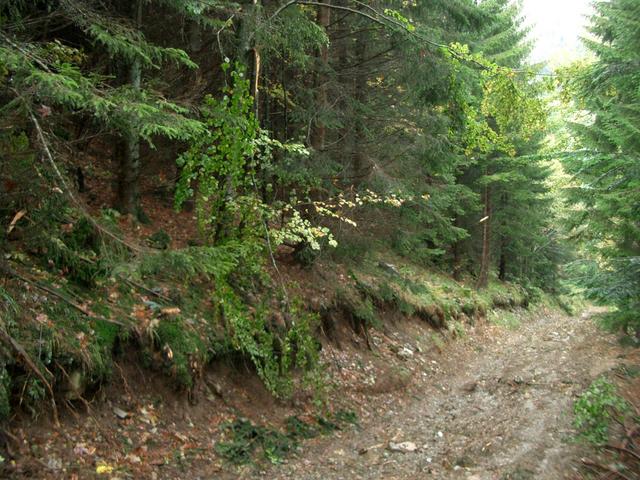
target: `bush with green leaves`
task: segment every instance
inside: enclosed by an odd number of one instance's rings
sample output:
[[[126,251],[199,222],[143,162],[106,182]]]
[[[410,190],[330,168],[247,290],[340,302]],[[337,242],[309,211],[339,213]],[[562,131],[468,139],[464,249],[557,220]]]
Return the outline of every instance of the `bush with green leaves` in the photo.
[[[574,405],[574,425],[579,429],[581,437],[594,444],[603,444],[607,442],[609,433],[609,428],[611,421],[620,416],[628,409],[628,405],[624,399],[617,394],[615,385],[604,377],[601,377],[595,381],[591,385],[578,399]]]

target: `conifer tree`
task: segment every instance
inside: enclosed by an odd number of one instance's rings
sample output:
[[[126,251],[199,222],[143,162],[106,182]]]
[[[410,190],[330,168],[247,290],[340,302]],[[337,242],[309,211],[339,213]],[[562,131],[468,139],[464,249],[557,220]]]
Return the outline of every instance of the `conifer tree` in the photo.
[[[640,319],[638,312],[640,305],[640,71],[638,67],[638,53],[640,49],[640,4],[634,0],[614,0],[595,4],[596,15],[591,20],[591,31],[597,38],[584,41],[595,57],[595,62],[579,70],[570,84],[577,107],[591,113],[588,121],[574,125],[574,130],[583,149],[564,158],[567,172],[576,177],[576,184],[568,193],[576,211],[571,221],[575,236],[584,240],[587,250],[597,259],[581,267],[582,282],[591,298],[616,305],[619,311],[611,317],[614,325],[640,332]]]
[[[34,113],[39,105],[64,114],[90,117],[122,138],[126,148],[117,151],[118,205],[124,213],[137,213],[137,187],[139,172],[139,139],[145,140],[151,144],[154,136],[159,135],[174,139],[187,140],[205,128],[187,110],[148,89],[143,79],[146,71],[158,71],[161,65],[172,64],[193,68],[198,67],[183,50],[159,45],[146,39],[143,30],[144,8],[169,8],[175,14],[206,22],[206,8],[190,1],[125,2],[114,0],[109,2],[66,0],[56,2],[43,0],[35,2],[9,1],[0,14],[0,62],[3,97],[9,102],[6,109],[18,117],[35,119]],[[91,64],[107,58],[106,68],[96,68]],[[119,72],[120,81],[112,81],[113,72]],[[51,33],[64,30],[64,35]]]

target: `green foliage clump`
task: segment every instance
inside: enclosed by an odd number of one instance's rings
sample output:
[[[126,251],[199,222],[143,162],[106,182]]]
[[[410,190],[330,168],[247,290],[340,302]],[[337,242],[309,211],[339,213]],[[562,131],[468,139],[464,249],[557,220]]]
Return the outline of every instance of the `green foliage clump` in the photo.
[[[160,230],[149,236],[147,240],[150,246],[161,250],[165,250],[169,248],[171,244],[171,237],[164,230]]]
[[[93,333],[90,345],[88,348],[91,361],[89,375],[96,383],[102,382],[110,377],[112,370],[114,351],[122,331],[122,326],[99,319],[92,321]]]
[[[256,450],[260,448],[265,459],[274,464],[281,463],[284,458],[295,446],[294,440],[288,436],[276,430],[265,427],[255,425],[247,419],[237,419],[224,427],[230,437],[230,441],[217,443],[215,447],[216,452],[228,461],[237,464],[244,464],[251,461]]]
[[[227,439],[214,445],[216,452],[226,460],[237,465],[247,464],[253,460],[257,450],[260,450],[264,459],[274,464],[282,463],[286,456],[294,450],[301,440],[313,438],[323,434],[329,434],[348,425],[357,425],[358,421],[356,414],[351,411],[339,410],[328,418],[323,416],[316,416],[316,424],[306,422],[295,416],[289,417],[285,421],[286,433],[268,427],[256,425],[244,418],[239,418],[224,425],[223,430]]]
[[[85,218],[81,218],[72,226],[70,231],[61,235],[54,235],[36,240],[44,252],[43,256],[49,265],[53,265],[72,281],[85,286],[94,286],[98,279],[106,277],[110,270],[109,259],[113,254],[107,251],[108,247],[102,241],[94,226]]]
[[[179,250],[167,250],[154,255],[148,255],[142,258],[137,270],[142,277],[150,277],[167,280],[175,280],[186,279],[194,282],[199,277],[209,280],[225,280],[232,272],[240,270],[243,265],[254,270],[261,251],[261,246],[255,243],[231,241],[214,246],[190,247]]]
[[[356,332],[366,334],[367,329],[371,327],[380,327],[380,321],[373,303],[370,297],[366,296],[362,296],[356,291],[352,291],[345,289],[339,289],[336,293],[336,303],[338,308],[342,309],[346,316],[351,322],[353,327]]]
[[[207,351],[207,346],[196,330],[183,319],[179,317],[177,318],[161,319],[154,333],[158,343],[161,348],[169,348],[171,352],[171,360],[169,364],[173,375],[179,386],[189,388],[193,386],[194,376],[192,369],[195,361],[195,365],[202,365]]]
[[[28,344],[32,350],[36,350],[36,335],[38,344],[36,359],[46,365],[55,365],[55,361],[73,369],[79,368],[83,373],[88,384],[98,384],[108,379],[112,372],[114,348],[121,332],[121,326],[99,319],[88,320],[74,308],[62,302],[49,302],[44,311],[49,322],[39,327],[34,326],[34,331],[29,333]],[[62,373],[63,378],[67,377]]]
[[[274,295],[268,286],[262,265],[261,246],[246,239],[242,241],[231,241],[212,247],[191,247],[180,250],[168,250],[141,259],[137,272],[142,277],[186,282],[185,288],[196,293],[193,302],[183,302],[185,310],[179,318],[159,319],[159,325],[154,331],[160,349],[166,344],[172,349],[174,357],[172,369],[182,385],[191,386],[191,361],[195,358],[202,364],[218,355],[237,353],[250,359],[267,388],[275,395],[285,397],[291,394],[293,386],[293,376],[296,371],[302,372],[304,382],[317,387],[319,368],[318,345],[314,337],[318,319],[305,311],[297,301],[290,300],[283,314],[292,320],[283,330],[274,327],[270,320],[269,301]],[[202,312],[203,295],[213,306]],[[202,320],[187,320],[189,312],[195,318],[205,316]],[[244,298],[248,295],[254,300],[250,306]]]
[[[222,233],[221,229],[228,227],[232,221],[229,203],[234,192],[252,187],[251,182],[256,167],[252,163],[257,147],[257,140],[259,133],[259,127],[253,112],[253,100],[249,92],[249,80],[245,78],[245,68],[238,63],[231,71],[232,84],[224,88],[222,101],[210,96],[206,98],[203,112],[207,126],[207,134],[192,142],[190,149],[178,159],[181,175],[176,191],[176,207],[180,208],[185,201],[191,197],[196,196],[196,209],[201,228],[208,230],[216,240]],[[225,62],[222,67],[225,72],[231,69],[231,65]],[[241,207],[240,199],[233,199],[235,206]],[[193,185],[198,181],[197,196]]]
[[[628,405],[624,399],[617,395],[615,385],[605,378],[601,377],[592,383],[590,387],[578,398],[574,405],[574,424],[580,431],[580,436],[590,442],[599,445],[606,443],[608,439],[609,427],[611,420],[625,412],[628,408]]]

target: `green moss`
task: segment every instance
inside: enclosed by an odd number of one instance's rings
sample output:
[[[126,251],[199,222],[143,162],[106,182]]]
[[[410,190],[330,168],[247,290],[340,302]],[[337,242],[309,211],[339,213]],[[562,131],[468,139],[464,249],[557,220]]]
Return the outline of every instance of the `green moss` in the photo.
[[[476,317],[475,316],[478,310],[478,308],[477,304],[472,301],[466,301],[462,304],[461,308],[462,312],[470,318]]]
[[[194,355],[198,360],[202,361],[207,349],[203,340],[194,329],[187,325],[181,317],[167,319],[162,319],[155,332],[157,336],[158,344],[161,349],[167,346],[171,349],[171,354],[170,367],[179,385],[186,387],[191,387],[193,383],[191,364],[190,361]]]
[[[344,310],[347,314],[351,316],[353,321],[358,325],[363,327],[380,326],[380,322],[370,296],[363,297],[357,292],[341,289],[336,292],[336,300],[338,307]]]
[[[94,336],[93,341],[90,347],[91,353],[91,374],[94,379],[99,380],[107,379],[111,375],[111,371],[113,363],[113,351],[121,329],[118,325],[101,320],[96,320],[93,325],[94,329]]]
[[[99,383],[109,378],[112,372],[114,346],[121,331],[121,327],[103,320],[89,320],[79,312],[65,303],[52,303],[46,304],[45,311],[51,322],[47,326],[38,329],[38,351],[42,362],[46,364],[51,363],[54,356],[62,365],[71,366],[81,365],[85,376],[90,383]],[[27,342],[35,348],[37,343]]]

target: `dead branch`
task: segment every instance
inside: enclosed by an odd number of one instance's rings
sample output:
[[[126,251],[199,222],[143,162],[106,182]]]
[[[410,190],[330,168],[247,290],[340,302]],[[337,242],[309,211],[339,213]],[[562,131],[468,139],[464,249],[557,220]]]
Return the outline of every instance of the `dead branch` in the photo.
[[[612,445],[607,445],[605,448],[610,450],[617,451],[628,454],[629,455],[633,457],[637,460],[640,461],[640,454],[637,453],[629,449],[624,447],[620,447]]]
[[[87,317],[92,318],[121,326],[127,326],[123,322],[96,315],[63,294],[53,289],[34,280],[32,280],[17,272],[5,264],[0,263],[0,271],[6,275],[16,278],[56,297],[82,313]]]
[[[608,472],[625,480],[632,480],[631,478],[616,470],[610,468],[588,459],[582,459],[582,463],[588,466],[594,467],[604,471]]]
[[[0,339],[13,349],[23,360],[28,367],[44,384],[50,394],[54,420],[56,427],[60,427],[58,412],[53,390],[51,384],[37,366],[23,347],[10,335],[7,332],[0,328]],[[49,371],[48,373],[53,376]]]
[[[127,283],[132,286],[157,297],[167,302],[172,303],[171,299],[164,295],[145,286],[130,279],[120,277],[121,280]]]
[[[129,250],[139,252],[147,252],[148,250],[140,246],[129,242],[117,235],[98,223],[86,209],[82,203],[76,198],[56,164],[40,124],[34,114],[30,111],[29,115],[31,120],[35,127],[46,158],[51,166],[56,176],[59,180],[63,188],[64,192],[68,197],[82,213],[89,222],[99,231],[105,235],[128,248]]]

